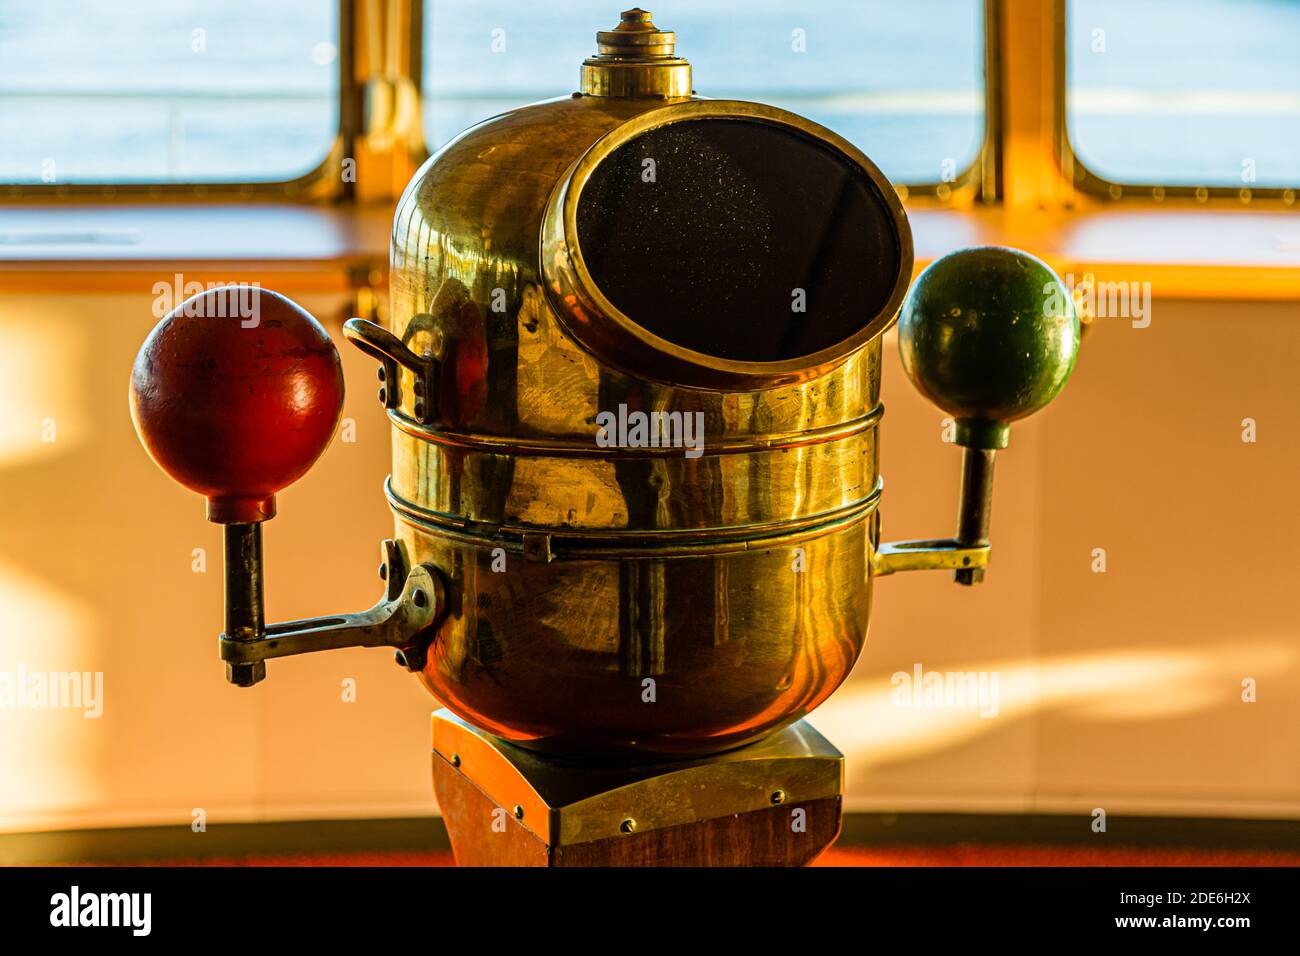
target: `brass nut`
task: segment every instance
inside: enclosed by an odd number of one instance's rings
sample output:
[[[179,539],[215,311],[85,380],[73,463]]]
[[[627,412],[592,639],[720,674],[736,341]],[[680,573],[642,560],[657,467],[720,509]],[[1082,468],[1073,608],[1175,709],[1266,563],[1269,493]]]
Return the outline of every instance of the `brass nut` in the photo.
[[[243,687],[250,687],[265,679],[266,675],[266,665],[264,661],[226,663],[226,673],[227,681],[233,685]]]

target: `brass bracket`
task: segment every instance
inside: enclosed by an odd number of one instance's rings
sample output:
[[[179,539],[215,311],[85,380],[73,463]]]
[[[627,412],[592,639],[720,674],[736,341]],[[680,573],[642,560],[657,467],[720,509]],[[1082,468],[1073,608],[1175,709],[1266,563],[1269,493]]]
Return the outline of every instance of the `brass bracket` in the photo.
[[[312,652],[349,647],[392,647],[397,649],[397,662],[411,670],[421,670],[425,663],[428,641],[433,627],[446,610],[445,588],[436,569],[428,565],[419,565],[402,575],[399,551],[394,542],[385,542],[387,557],[383,570],[389,581],[385,596],[371,608],[363,612],[307,619],[268,625],[259,636],[249,639],[238,639],[222,634],[219,640],[219,653],[229,671],[259,670],[253,682],[262,679],[266,660]]]
[[[555,558],[552,546],[552,538],[550,534],[543,533],[525,532],[522,536],[522,542],[525,559],[530,562],[549,563]]]
[[[934,539],[902,541],[880,544],[872,556],[872,572],[875,577],[904,571],[981,569],[987,567],[991,548],[989,544],[964,545],[953,539]]]
[[[380,361],[379,378],[381,382],[379,397],[385,409],[397,409],[401,401],[398,373],[399,366],[406,369],[412,376],[412,415],[420,425],[428,425],[436,416],[436,404],[439,385],[439,364],[437,356],[427,353],[418,355],[410,349],[396,336],[378,324],[363,318],[353,318],[345,322],[343,328],[344,336],[362,351]]]

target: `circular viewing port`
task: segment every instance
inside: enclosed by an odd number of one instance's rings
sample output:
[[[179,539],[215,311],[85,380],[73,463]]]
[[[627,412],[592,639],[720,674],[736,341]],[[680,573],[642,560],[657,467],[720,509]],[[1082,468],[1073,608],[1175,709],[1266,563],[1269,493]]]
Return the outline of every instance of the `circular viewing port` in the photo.
[[[902,268],[911,269],[910,237],[900,235],[901,210],[887,183],[877,182],[851,155],[807,130],[752,117],[708,116],[668,123],[643,131],[614,148],[591,171],[577,196],[576,229],[581,258],[597,291],[623,316],[658,339],[698,355],[738,363],[792,364],[818,358],[846,343],[855,349],[873,322],[882,329],[897,309]]]

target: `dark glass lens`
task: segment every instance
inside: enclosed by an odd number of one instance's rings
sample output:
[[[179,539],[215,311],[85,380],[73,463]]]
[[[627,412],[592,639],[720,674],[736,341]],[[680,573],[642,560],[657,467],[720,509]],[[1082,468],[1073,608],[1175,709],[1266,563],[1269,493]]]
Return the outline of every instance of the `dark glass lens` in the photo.
[[[850,338],[880,313],[896,281],[901,257],[896,225],[875,184],[847,157],[794,129],[751,120],[712,118],[674,123],[645,133],[618,148],[594,170],[579,198],[577,221],[582,253],[596,285],[617,308],[642,327],[679,346],[730,360],[780,361],[809,355]]]

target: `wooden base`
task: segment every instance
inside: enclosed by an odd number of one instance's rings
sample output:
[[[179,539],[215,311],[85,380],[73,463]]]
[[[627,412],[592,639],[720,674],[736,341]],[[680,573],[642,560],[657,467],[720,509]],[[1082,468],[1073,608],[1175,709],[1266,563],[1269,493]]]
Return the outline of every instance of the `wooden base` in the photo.
[[[757,744],[704,760],[629,768],[596,769],[560,763],[510,745],[467,725],[445,710],[434,714],[433,782],[437,798],[459,866],[608,866],[613,865],[806,866],[836,840],[842,820],[842,756],[803,721]]]

